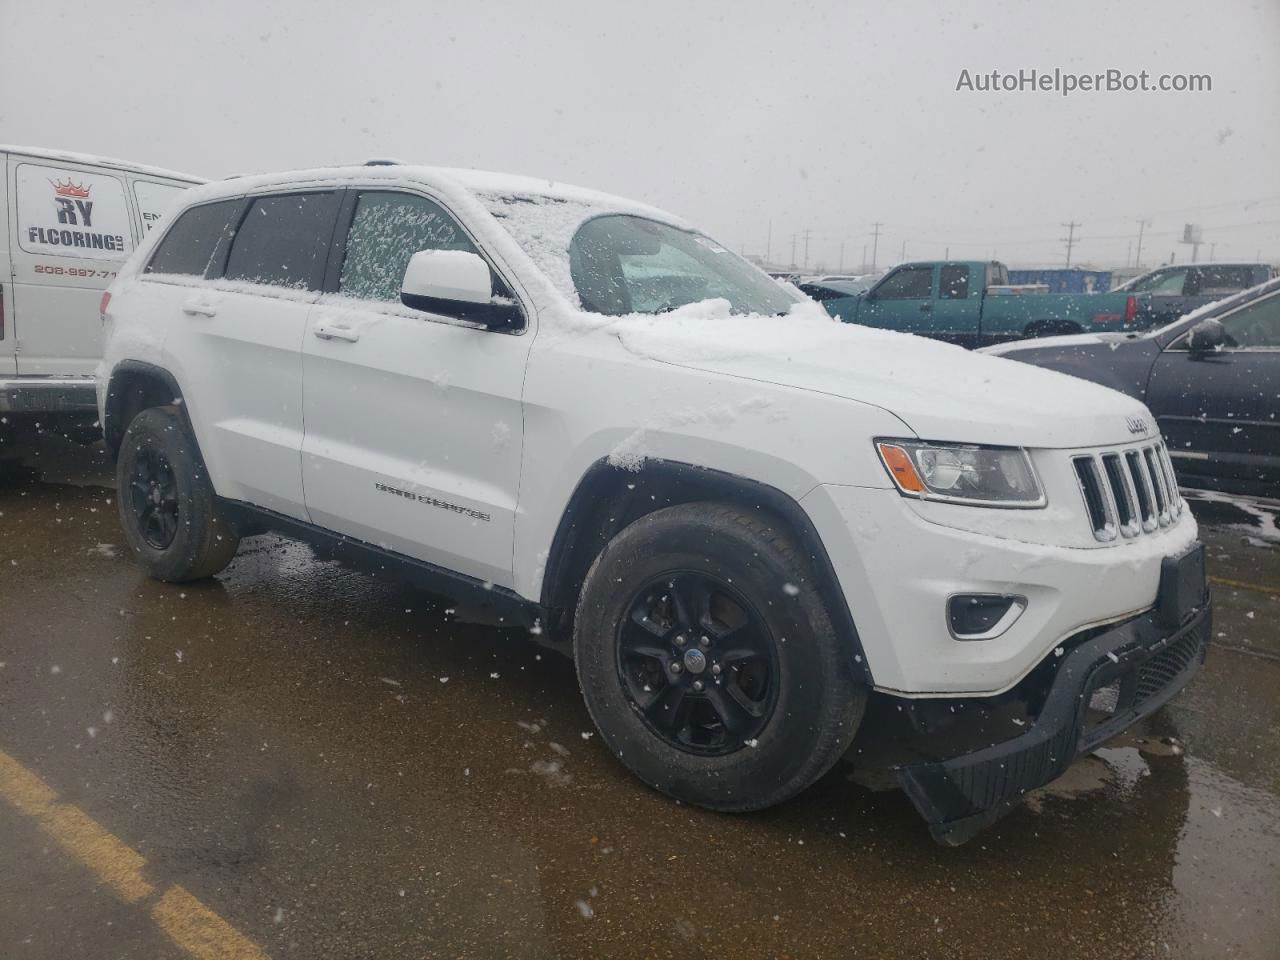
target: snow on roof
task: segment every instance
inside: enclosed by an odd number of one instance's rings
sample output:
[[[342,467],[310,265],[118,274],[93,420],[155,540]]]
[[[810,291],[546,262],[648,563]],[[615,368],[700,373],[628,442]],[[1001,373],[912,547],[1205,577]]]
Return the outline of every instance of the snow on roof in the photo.
[[[37,158],[89,165],[101,165],[128,172],[179,180],[197,184],[208,182],[205,178],[182,172],[100,156],[69,151],[36,147],[0,144],[0,153],[15,154]]]
[[[295,170],[236,177],[211,183],[192,197],[192,201],[217,196],[232,196],[268,187],[325,180],[370,180],[411,181],[478,194],[547,197],[575,202],[598,208],[640,213],[681,226],[688,226],[683,220],[661,209],[608,193],[550,180],[520,175],[467,169],[408,164],[361,164]]]

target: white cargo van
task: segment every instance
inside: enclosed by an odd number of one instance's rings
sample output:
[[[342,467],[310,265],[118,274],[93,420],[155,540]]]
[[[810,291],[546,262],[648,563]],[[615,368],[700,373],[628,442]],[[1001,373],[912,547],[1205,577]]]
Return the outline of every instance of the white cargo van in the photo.
[[[0,145],[3,187],[0,191],[0,350],[0,442],[27,426],[74,428],[77,424],[91,425],[96,416],[93,371],[102,354],[103,334],[98,301],[126,258],[184,189],[203,180],[188,175],[119,161],[45,149]]]

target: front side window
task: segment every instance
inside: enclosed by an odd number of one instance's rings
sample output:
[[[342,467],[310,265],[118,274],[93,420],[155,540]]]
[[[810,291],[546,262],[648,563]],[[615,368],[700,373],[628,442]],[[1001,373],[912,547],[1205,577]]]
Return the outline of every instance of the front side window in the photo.
[[[893,273],[883,281],[875,291],[876,298],[889,300],[904,299],[929,299],[931,292],[932,266],[905,267]]]
[[[1226,335],[1226,346],[1233,349],[1280,349],[1280,293],[1254,302],[1220,319]]]
[[[187,275],[201,277],[205,276],[230,222],[241,202],[237,200],[228,200],[192,207],[181,213],[172,227],[161,240],[145,269],[146,273]]]
[[[940,299],[964,299],[968,298],[969,268],[963,265],[948,265],[941,268],[940,277]]]
[[[360,194],[348,234],[339,281],[339,293],[363,299],[399,302],[401,285],[408,262],[414,253],[427,250],[456,250],[476,252],[468,236],[453,218],[436,203],[426,198],[406,193],[367,191]]]
[[[297,289],[319,289],[323,266],[337,206],[337,193],[298,193],[255,198],[239,227],[232,243],[225,274],[226,279]]]
[[[769,277],[706,236],[638,216],[617,214],[597,217],[582,224],[569,245],[571,279],[583,309],[608,315],[663,313],[685,305],[711,299],[727,299],[732,313],[770,315],[787,313],[796,300]]]

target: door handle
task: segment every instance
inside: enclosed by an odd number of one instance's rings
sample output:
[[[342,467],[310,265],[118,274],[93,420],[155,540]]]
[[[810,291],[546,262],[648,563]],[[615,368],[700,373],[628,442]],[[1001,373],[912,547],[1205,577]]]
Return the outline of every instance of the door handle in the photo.
[[[316,337],[323,340],[341,340],[347,342],[357,342],[360,338],[360,332],[351,326],[322,321],[316,325],[313,332]]]
[[[211,318],[216,315],[216,306],[208,300],[202,297],[192,297],[185,301],[182,306],[183,313],[189,316],[200,316]]]

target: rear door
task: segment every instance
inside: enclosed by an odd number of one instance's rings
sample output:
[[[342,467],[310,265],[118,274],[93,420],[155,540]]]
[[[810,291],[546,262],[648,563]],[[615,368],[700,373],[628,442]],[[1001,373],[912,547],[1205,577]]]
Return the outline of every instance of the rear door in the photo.
[[[1223,349],[1201,356],[1186,350],[1187,335],[1174,341],[1159,357],[1153,370],[1147,400],[1165,433],[1170,453],[1181,471],[1248,485],[1280,483],[1280,293],[1251,302],[1219,318],[1229,339]]]
[[[102,352],[103,334],[98,308],[101,295],[135,245],[136,238],[126,192],[125,174],[99,166],[9,155],[6,173],[12,205],[9,214],[12,268],[12,290],[6,290],[12,329],[5,334],[15,336],[16,370],[21,375],[90,376]]]
[[[443,315],[410,310],[400,303],[399,292],[407,260],[418,250],[477,250],[459,222],[439,202],[418,193],[381,189],[352,190],[339,231],[345,242],[334,254],[326,287],[334,292],[313,309],[304,347],[306,433],[302,457],[307,506],[312,523],[469,576],[507,586],[511,585],[513,540],[523,440],[522,388],[532,335],[528,330],[494,331]],[[494,271],[493,293],[512,298],[512,288]]]
[[[16,374],[15,338],[11,313],[13,300],[11,280],[12,272],[10,258],[10,249],[13,243],[13,230],[9,217],[9,186],[7,178],[0,190],[0,378]],[[7,175],[7,155],[0,152],[0,174]]]
[[[180,301],[172,305],[165,351],[172,359],[215,488],[222,497],[244,501],[294,518],[306,519],[301,476],[301,451],[303,431],[302,386],[302,343],[311,304],[318,298],[341,193],[334,189],[256,195],[244,201],[226,252],[209,268],[209,279],[182,290]]]

